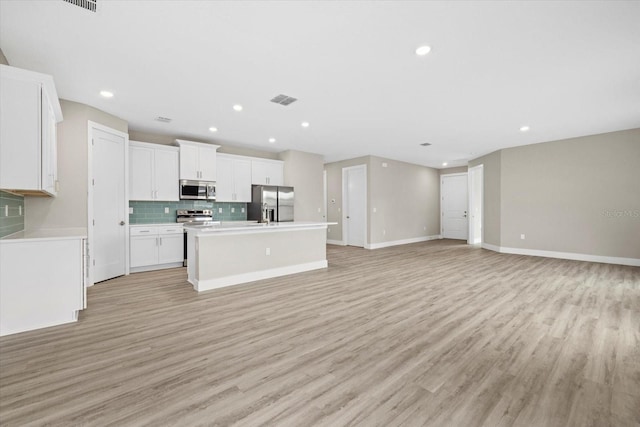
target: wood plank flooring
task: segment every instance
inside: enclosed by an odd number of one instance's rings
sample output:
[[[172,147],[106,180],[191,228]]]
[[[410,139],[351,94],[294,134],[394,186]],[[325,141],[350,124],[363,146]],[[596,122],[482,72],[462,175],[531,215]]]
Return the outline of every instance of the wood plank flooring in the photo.
[[[197,294],[188,285],[184,268],[130,275],[99,284],[88,290],[89,306],[77,323],[0,338],[0,424],[4,426],[42,425],[81,426],[229,426],[640,426],[640,268],[501,254],[442,240],[369,251],[357,248],[328,246],[329,268]]]

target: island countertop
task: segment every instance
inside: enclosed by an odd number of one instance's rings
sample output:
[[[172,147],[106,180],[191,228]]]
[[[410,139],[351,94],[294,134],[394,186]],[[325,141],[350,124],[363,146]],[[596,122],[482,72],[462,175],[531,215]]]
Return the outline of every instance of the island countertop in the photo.
[[[238,223],[230,222],[197,224],[193,225],[185,223],[184,228],[188,233],[193,233],[198,236],[205,236],[211,234],[235,234],[254,233],[300,229],[306,229],[325,228],[330,225],[338,224],[334,222],[293,221],[291,222],[277,222],[267,223],[245,222]]]

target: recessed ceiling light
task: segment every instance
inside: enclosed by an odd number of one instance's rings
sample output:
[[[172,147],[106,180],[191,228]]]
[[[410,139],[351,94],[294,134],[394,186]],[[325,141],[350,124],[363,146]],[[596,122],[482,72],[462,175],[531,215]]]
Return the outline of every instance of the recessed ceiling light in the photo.
[[[309,122],[303,122],[302,121],[301,126],[305,128],[309,127],[310,123],[309,125]]]
[[[211,127],[208,129],[212,132],[216,132],[219,130],[215,127]]]
[[[417,48],[415,52],[418,56],[424,56],[428,54],[431,51],[431,47],[426,45],[425,45]]]
[[[526,132],[530,130],[530,127],[528,126],[522,126],[520,129],[521,132]]]
[[[446,166],[449,164],[447,162],[443,162],[442,165],[442,166]]]
[[[101,92],[100,90],[100,95],[106,98],[111,98],[115,95],[112,92],[104,90],[102,90]]]
[[[238,112],[243,110],[243,107],[240,105],[237,104],[233,106],[233,109]]]
[[[274,138],[269,138],[268,142],[271,143],[275,143],[276,141],[276,139]]]

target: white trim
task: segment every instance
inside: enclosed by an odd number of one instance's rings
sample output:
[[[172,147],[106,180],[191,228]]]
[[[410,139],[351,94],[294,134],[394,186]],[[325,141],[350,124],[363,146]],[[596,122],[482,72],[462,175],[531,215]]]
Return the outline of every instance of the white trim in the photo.
[[[365,195],[364,200],[364,238],[363,247],[368,247],[368,185],[367,164],[363,164],[342,168],[342,240],[346,246],[348,243],[348,223],[347,219],[348,195],[347,183],[345,177],[347,172],[351,170],[362,169],[364,170],[364,191]]]
[[[457,173],[441,174],[440,177],[446,176],[447,177],[458,176],[462,175],[466,175],[469,173],[467,172],[459,172]]]
[[[89,267],[87,277],[87,287],[94,286],[93,275],[93,229],[92,222],[94,206],[93,187],[92,183],[93,175],[93,146],[92,142],[93,138],[94,130],[98,130],[116,135],[124,138],[124,172],[125,176],[124,183],[124,196],[125,200],[124,207],[125,235],[125,275],[129,274],[130,267],[129,252],[129,216],[128,212],[129,188],[129,161],[128,157],[129,149],[129,135],[125,133],[108,127],[92,121],[88,119],[87,124],[87,133],[88,139],[87,150],[88,170],[87,179],[87,256],[89,259]]]
[[[333,245],[346,246],[346,244],[344,241],[340,241],[336,240],[327,239],[326,243],[329,244]]]
[[[177,263],[172,263],[156,265],[143,266],[139,267],[130,267],[130,273],[134,273],[150,271],[166,269],[174,268],[183,267],[183,262],[175,262]]]
[[[443,218],[444,218],[443,205],[442,203],[443,199],[443,185],[444,183],[443,178],[448,177],[446,178],[457,176],[465,176],[463,175],[469,176],[468,172],[462,172],[464,173],[459,173],[443,174],[439,176],[440,186],[439,198],[440,210],[440,227],[441,235],[444,235]],[[468,204],[467,209],[467,222],[469,225],[469,214],[468,216],[469,208],[469,200],[467,200]],[[469,196],[469,191],[468,178],[467,181],[467,199]],[[462,240],[468,240],[467,238]],[[469,238],[469,232],[468,235]]]
[[[473,245],[482,243],[484,239],[484,226],[483,228],[484,220],[484,171],[483,164],[481,164],[476,166],[468,168],[468,214],[468,236],[467,243]],[[473,198],[472,199],[473,191],[472,178],[474,170],[480,170],[482,180],[480,188],[480,213],[481,217],[480,236],[479,241],[471,242],[471,236],[476,237],[476,233],[472,233],[473,224],[472,217],[473,219],[472,210],[473,208],[472,204]]]
[[[304,272],[319,269],[327,268],[328,264],[327,260],[321,260],[308,263],[276,268],[241,274],[212,279],[202,280],[196,280],[190,281],[195,289],[199,292],[230,286],[276,277]]]
[[[640,267],[640,259],[633,258],[615,257],[595,255],[575,253],[528,249],[501,247],[484,243],[482,245],[483,248],[501,253],[534,256],[562,259],[600,263],[624,265]]]
[[[415,243],[428,241],[433,240],[441,239],[441,235],[433,235],[431,236],[425,236],[414,238],[383,242],[379,243],[373,243],[366,246],[366,249],[376,249],[394,246]]]

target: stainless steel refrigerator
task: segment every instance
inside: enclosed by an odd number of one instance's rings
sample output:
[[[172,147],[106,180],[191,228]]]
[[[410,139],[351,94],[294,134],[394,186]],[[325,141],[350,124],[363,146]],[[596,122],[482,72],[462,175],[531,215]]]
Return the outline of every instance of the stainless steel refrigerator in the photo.
[[[252,201],[248,206],[248,220],[255,220],[263,222],[267,220],[274,222],[294,221],[294,187],[259,185],[252,185]]]

